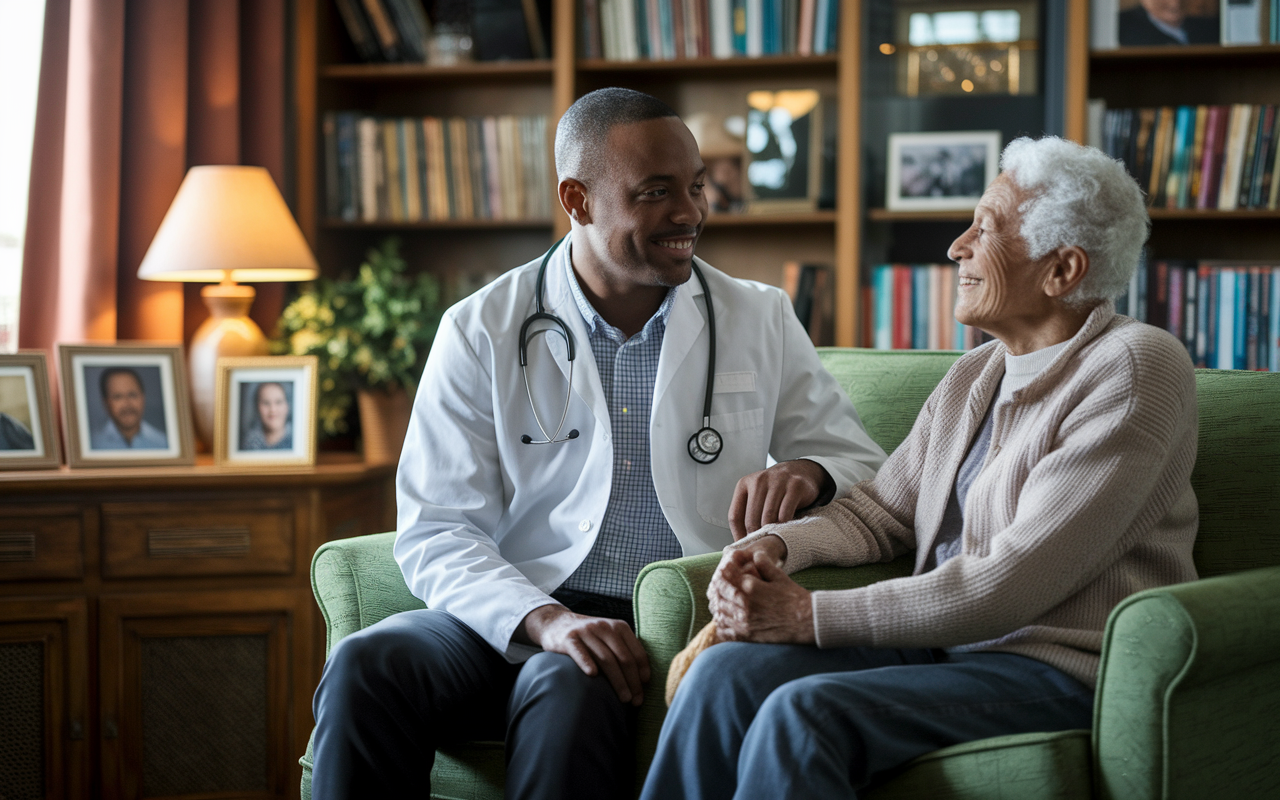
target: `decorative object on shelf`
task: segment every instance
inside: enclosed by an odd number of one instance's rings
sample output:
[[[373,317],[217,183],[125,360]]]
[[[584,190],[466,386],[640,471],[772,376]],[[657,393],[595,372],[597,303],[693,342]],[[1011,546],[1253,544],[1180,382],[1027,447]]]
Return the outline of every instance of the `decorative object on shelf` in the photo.
[[[326,163],[327,215],[331,220],[404,222],[487,219],[502,220],[551,220],[552,171],[548,156],[546,116],[518,116],[395,118],[374,117],[353,112],[329,112],[324,121]]]
[[[319,356],[319,398],[317,414],[321,430],[330,436],[345,432],[354,394],[361,389],[390,392],[402,389],[412,397],[445,306],[438,281],[430,274],[407,275],[397,239],[391,238],[368,253],[356,276],[335,280],[322,278],[308,285],[282,313],[272,351],[282,354]]]
[[[356,394],[361,423],[363,450],[366,463],[373,464],[398,463],[410,421],[413,399],[409,391],[402,388],[394,391],[387,391],[362,389]]]
[[[886,204],[890,210],[907,210],[971,209],[976,206],[987,186],[997,176],[1001,137],[1000,131],[960,131],[932,133],[894,133],[889,136],[889,160],[887,172]]]
[[[60,466],[60,457],[49,389],[48,371],[45,353],[36,351],[21,351],[16,354],[0,354],[0,470],[39,469]]]
[[[266,355],[267,343],[261,329],[247,316],[256,290],[237,282],[309,281],[318,274],[317,262],[270,174],[259,166],[199,166],[189,169],[138,270],[138,277],[147,280],[217,283],[200,292],[211,315],[196,331],[187,350],[197,433],[206,446],[213,441],[216,364],[218,357]]]
[[[1217,44],[1221,41],[1219,0],[1092,0],[1091,15],[1091,42],[1094,49],[1111,49],[1124,46],[1169,46],[1207,44]]]
[[[442,23],[436,26],[427,44],[428,62],[435,66],[455,66],[472,62],[474,55],[474,47],[469,25],[461,23]]]
[[[747,207],[749,212],[762,213],[816,211],[822,182],[824,117],[824,105],[820,93],[815,89],[748,92],[745,138],[747,160],[746,171]]]
[[[124,344],[110,345],[58,345],[62,418],[67,440],[68,465],[72,467],[103,467],[169,465],[187,465],[195,463],[191,411],[181,346]]]
[[[218,360],[216,429],[214,445],[215,464],[222,466],[275,468],[281,466],[310,466],[315,464],[318,356],[293,356],[222,358]]]
[[[744,146],[741,135],[745,129],[745,118],[738,116],[725,119],[711,113],[702,112],[688,115],[684,121],[698,143],[699,152],[707,169],[704,191],[711,214],[741,213],[745,206],[743,191],[743,158]],[[740,124],[737,137],[730,132],[731,120]]]
[[[896,57],[898,93],[908,97],[975,94],[1036,94],[1039,82],[1038,69],[1039,42],[1033,37],[1039,28],[1038,3],[1019,0],[998,7],[903,3],[895,6],[895,42],[880,43],[880,54]]]

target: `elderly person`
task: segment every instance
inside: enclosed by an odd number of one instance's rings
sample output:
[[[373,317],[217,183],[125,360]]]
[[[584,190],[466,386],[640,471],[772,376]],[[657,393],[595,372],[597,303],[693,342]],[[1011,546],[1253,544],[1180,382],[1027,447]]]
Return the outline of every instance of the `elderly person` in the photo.
[[[875,478],[856,485],[848,496],[791,523],[765,525],[727,549],[708,592],[720,640],[697,658],[676,695],[644,790],[646,798],[852,797],[880,774],[937,748],[997,735],[1088,728],[1106,616],[1124,597],[1140,589],[1196,579],[1191,553],[1199,512],[1189,480],[1195,458],[1197,418],[1192,364],[1180,343],[1166,332],[1115,314],[1113,304],[1135,267],[1148,225],[1141,191],[1120,165],[1098,151],[1055,138],[1020,139],[1005,148],[1002,175],[987,188],[970,227],[948,250],[961,275],[956,319],[989,332],[998,339],[961,357],[926,402],[910,434]],[[786,574],[818,564],[850,566],[891,559],[915,549],[913,575],[845,591],[805,591]]]

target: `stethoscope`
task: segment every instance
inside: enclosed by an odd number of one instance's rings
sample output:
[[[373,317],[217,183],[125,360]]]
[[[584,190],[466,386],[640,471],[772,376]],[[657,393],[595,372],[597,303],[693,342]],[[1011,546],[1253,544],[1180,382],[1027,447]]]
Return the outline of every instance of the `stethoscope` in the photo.
[[[566,323],[557,316],[546,311],[543,302],[543,290],[548,262],[564,239],[562,238],[545,254],[539,269],[535,291],[536,311],[523,322],[519,337],[519,358],[527,394],[535,421],[544,438],[539,442],[527,434],[521,436],[521,442],[525,444],[544,444],[561,443],[578,438],[580,434],[577,429],[571,429],[563,438],[559,438],[566,420],[572,395],[573,375],[573,364],[576,355],[574,338]],[[541,420],[534,402],[527,372],[529,332],[530,325],[543,319],[556,327],[535,330],[532,336],[544,333],[558,333],[565,339],[569,368],[564,407],[561,418],[554,432],[549,435]],[[693,262],[692,269],[704,292],[709,326],[709,355],[703,406],[702,427],[689,438],[687,448],[690,456],[698,463],[707,464],[714,462],[722,451],[723,441],[719,432],[710,426],[710,418],[716,355],[716,331],[713,306],[708,285],[697,264]]]

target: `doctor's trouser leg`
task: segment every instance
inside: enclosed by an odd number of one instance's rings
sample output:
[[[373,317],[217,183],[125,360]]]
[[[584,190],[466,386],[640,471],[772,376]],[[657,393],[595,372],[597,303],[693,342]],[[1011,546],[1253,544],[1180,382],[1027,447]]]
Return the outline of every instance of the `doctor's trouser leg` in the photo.
[[[716,645],[699,656],[680,687],[662,729],[657,754],[647,776],[643,798],[771,798],[853,797],[877,776],[923,754],[958,743],[1007,734],[1087,728],[1091,726],[1093,693],[1088,686],[1044,663],[1016,655],[995,653],[949,654],[941,651],[862,648],[818,649],[810,646],[729,643]]]
[[[332,651],[314,700],[316,724],[312,794],[316,800],[352,797],[427,797],[436,748],[478,740],[506,740],[506,796],[518,798],[597,798],[630,797],[634,790],[634,711],[620,702],[604,677],[587,678],[568,656],[543,652],[523,664],[511,665],[462,622],[444,612],[425,610],[399,613],[342,640]]]

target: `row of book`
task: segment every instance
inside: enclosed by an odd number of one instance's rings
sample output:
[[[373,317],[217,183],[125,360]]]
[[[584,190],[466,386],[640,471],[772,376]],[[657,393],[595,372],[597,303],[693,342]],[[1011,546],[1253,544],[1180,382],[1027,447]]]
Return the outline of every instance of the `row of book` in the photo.
[[[1251,263],[1246,264],[1215,261],[1153,260],[1137,270],[1126,294],[1117,300],[1117,311],[1169,331],[1183,342],[1197,367],[1280,371],[1280,264]]]
[[[1106,110],[1102,125],[1101,146],[1112,157],[1121,159],[1146,192],[1148,205],[1156,208],[1225,210],[1277,208],[1280,197],[1280,136],[1277,132],[1278,110],[1275,104],[1235,104]]]
[[[868,287],[864,287],[862,300],[863,342],[876,349],[919,349],[968,350],[990,339],[989,334],[957,322],[954,317],[958,286],[958,266],[954,264],[925,264],[919,265],[883,264],[872,268]]]
[[[583,57],[627,61],[696,58],[728,58],[786,54],[819,55],[836,52],[840,0],[581,0],[581,48]]]
[[[411,222],[423,220],[492,219],[498,220],[551,219],[551,177],[545,116],[515,116],[398,118],[370,116],[355,112],[328,112],[324,118],[327,216],[334,220]]]
[[[834,275],[830,265],[801,264],[795,261],[788,261],[783,266],[782,287],[791,298],[796,315],[801,324],[808,332],[814,346],[829,346],[834,344]]]
[[[509,59],[548,58],[550,51],[547,38],[551,16],[551,0],[438,0],[433,4],[436,23],[435,33],[464,38],[469,48],[467,56],[482,61]],[[420,63],[437,60],[440,55],[432,52],[433,25],[420,0],[334,0],[340,17],[360,59],[367,62]],[[460,54],[453,51],[450,61],[454,62]]]

